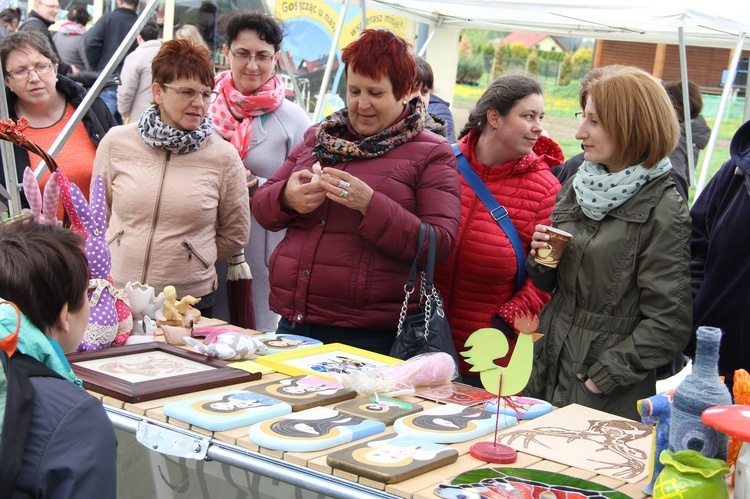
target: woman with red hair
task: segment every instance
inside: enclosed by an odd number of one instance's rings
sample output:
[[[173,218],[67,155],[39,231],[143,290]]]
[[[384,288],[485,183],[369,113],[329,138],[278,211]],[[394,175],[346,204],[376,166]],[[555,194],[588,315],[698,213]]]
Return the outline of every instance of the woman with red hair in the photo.
[[[437,259],[445,259],[454,247],[460,213],[458,180],[453,152],[445,140],[424,128],[425,107],[419,98],[408,100],[415,78],[415,63],[407,42],[386,30],[366,30],[344,50],[341,57],[345,65],[347,106],[307,130],[303,143],[296,147],[279,170],[253,195],[252,210],[259,223],[268,230],[288,230],[270,258],[270,308],[281,315],[277,332],[310,336],[326,343],[339,342],[377,352],[388,353],[395,337],[406,277],[417,250],[417,238],[422,221],[432,224],[437,233]]]
[[[155,104],[145,110],[136,123],[113,128],[98,147],[93,173],[103,176],[106,192],[108,224],[106,237],[109,242],[112,259],[111,275],[117,287],[122,289],[128,281],[139,281],[160,290],[169,285],[175,285],[178,296],[192,295],[203,299],[195,306],[210,317],[217,280],[214,264],[239,252],[247,242],[250,228],[249,199],[244,167],[234,147],[214,133],[212,120],[207,114],[208,107],[215,99],[213,67],[208,50],[187,40],[176,39],[164,43],[152,61],[152,93]]]

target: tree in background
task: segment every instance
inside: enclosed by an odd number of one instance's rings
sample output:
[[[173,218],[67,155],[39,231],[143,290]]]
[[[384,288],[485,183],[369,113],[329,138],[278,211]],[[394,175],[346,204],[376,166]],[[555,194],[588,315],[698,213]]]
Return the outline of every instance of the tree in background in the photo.
[[[473,55],[473,49],[470,36],[466,33],[462,33],[460,37],[459,46],[459,54],[462,56],[469,57]]]
[[[493,80],[506,72],[507,68],[507,58],[508,48],[507,44],[500,44],[495,51],[495,55],[493,67],[492,78]]]
[[[536,50],[532,50],[527,56],[526,65],[526,71],[532,74],[538,74],[538,65],[539,59],[538,54]]]
[[[590,66],[593,56],[593,49],[590,47],[583,47],[576,50],[573,54],[571,63],[575,65],[584,64],[589,64]]]
[[[557,81],[557,86],[566,86],[570,85],[573,71],[572,54],[567,53],[563,58],[559,71]]]
[[[510,57],[515,58],[527,58],[529,54],[529,49],[521,42],[514,42],[509,45],[509,53]]]

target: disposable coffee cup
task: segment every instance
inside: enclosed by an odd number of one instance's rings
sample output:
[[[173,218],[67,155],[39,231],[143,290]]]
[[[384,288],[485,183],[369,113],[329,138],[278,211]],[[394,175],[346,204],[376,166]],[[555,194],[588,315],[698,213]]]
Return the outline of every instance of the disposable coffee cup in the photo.
[[[548,246],[536,250],[536,255],[534,259],[537,263],[553,268],[557,267],[560,259],[565,248],[568,243],[573,237],[571,234],[556,228],[547,226],[547,234],[549,235]]]

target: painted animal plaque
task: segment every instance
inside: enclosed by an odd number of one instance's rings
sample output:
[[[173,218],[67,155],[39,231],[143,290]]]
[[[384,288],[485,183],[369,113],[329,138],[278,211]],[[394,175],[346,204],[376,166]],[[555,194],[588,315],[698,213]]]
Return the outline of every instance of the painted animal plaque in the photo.
[[[466,406],[477,405],[489,400],[495,399],[496,396],[484,389],[457,382],[453,382],[433,387],[423,387],[417,388],[414,394],[419,397],[443,403],[457,404]]]
[[[391,436],[353,445],[345,449],[333,452],[326,457],[328,465],[375,481],[388,484],[397,483],[452,463],[458,459],[458,452],[450,447],[407,436],[395,436]]]
[[[517,396],[501,397],[499,412],[516,417],[521,420],[534,419],[553,411],[553,407],[550,403],[543,400],[534,398]],[[485,410],[492,413],[498,412],[497,400],[485,401]]]
[[[575,404],[571,404],[533,420],[524,422],[521,426],[499,432],[496,442],[509,445],[519,451],[632,483],[636,483],[645,480],[648,475],[648,463],[654,431],[652,426]]]
[[[357,415],[365,418],[383,422],[387,426],[392,425],[396,419],[422,411],[423,407],[419,404],[411,403],[392,398],[369,396],[364,396],[336,405],[334,409],[351,414]]]
[[[478,499],[531,497],[535,498],[598,499],[631,499],[627,495],[600,484],[574,477],[556,473],[528,468],[482,468],[460,474],[448,485],[441,485],[434,491],[436,496],[449,499],[470,498]]]
[[[403,417],[395,421],[394,430],[400,435],[410,436],[436,443],[457,443],[466,441],[486,435],[494,431],[496,418],[494,414],[483,410],[483,406],[464,406],[456,404],[446,404],[415,414]],[[516,418],[500,414],[498,428],[504,428],[516,424]]]
[[[386,428],[383,423],[340,412],[326,407],[316,407],[287,416],[255,424],[249,428],[249,438],[257,445],[273,450],[297,452],[306,452],[322,450],[383,432]]]
[[[315,346],[319,346],[323,344],[320,340],[298,335],[282,334],[268,333],[255,336],[256,339],[266,345],[267,350],[263,352],[258,352],[259,355],[267,355],[285,352]]]
[[[211,431],[223,431],[249,425],[263,420],[277,417],[290,413],[292,409],[290,405],[267,396],[242,390],[232,390],[215,394],[207,395],[167,404],[163,408],[165,415]]]
[[[340,384],[329,379],[318,378],[313,376],[298,376],[277,381],[248,386],[243,389],[275,398],[291,405],[293,413],[311,408],[335,403],[351,399],[357,396],[356,392],[344,387]]]

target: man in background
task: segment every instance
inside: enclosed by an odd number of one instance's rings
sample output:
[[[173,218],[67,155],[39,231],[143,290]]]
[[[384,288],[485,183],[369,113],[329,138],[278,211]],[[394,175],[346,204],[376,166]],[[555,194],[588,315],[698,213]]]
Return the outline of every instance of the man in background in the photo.
[[[151,105],[152,93],[151,87],[152,81],[151,61],[162,46],[159,38],[159,27],[153,20],[145,24],[137,38],[138,46],[132,53],[127,56],[123,62],[121,76],[121,84],[117,90],[117,107],[124,120],[136,121],[143,111]]]
[[[33,9],[29,14],[26,20],[19,26],[18,30],[31,32],[36,31],[40,32],[47,37],[52,47],[59,58],[59,53],[55,45],[51,34],[48,27],[54,23],[60,8],[58,0],[35,0]],[[77,68],[66,63],[61,58],[58,67],[58,72],[64,76],[68,76],[83,68]]]
[[[115,54],[120,45],[138,18],[136,11],[138,7],[138,0],[117,0],[117,8],[101,17],[85,36],[85,52],[91,69],[100,73]],[[119,124],[123,123],[122,118],[117,110],[117,88],[103,89],[100,96],[112,113]],[[122,61],[115,70],[113,76],[118,80],[122,67]],[[135,43],[128,49],[128,53],[132,52],[138,44]]]

